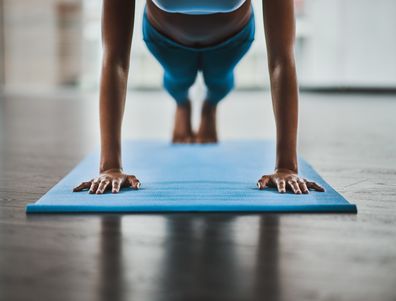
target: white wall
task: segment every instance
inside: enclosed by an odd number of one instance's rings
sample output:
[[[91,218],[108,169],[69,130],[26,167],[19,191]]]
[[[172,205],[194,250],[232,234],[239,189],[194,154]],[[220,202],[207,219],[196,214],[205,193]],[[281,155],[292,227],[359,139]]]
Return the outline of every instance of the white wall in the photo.
[[[303,50],[299,62],[300,84],[308,86],[320,86],[391,87],[396,88],[396,0],[380,0],[376,1],[368,0],[306,0],[306,20],[309,28],[309,32],[303,44]]]
[[[55,84],[56,80],[57,61],[55,55],[56,49],[53,42],[56,38],[55,18],[52,5],[54,1],[48,0],[38,0],[32,1],[30,5],[26,1],[16,0],[4,0],[4,26],[6,83],[8,88],[19,88],[26,89]]]
[[[78,81],[81,55],[78,51],[81,47],[80,36],[81,27],[79,23],[78,10],[79,0],[3,0],[4,8],[4,54],[6,87],[11,90],[26,91],[48,89],[52,89],[61,84],[73,81],[75,76]]]

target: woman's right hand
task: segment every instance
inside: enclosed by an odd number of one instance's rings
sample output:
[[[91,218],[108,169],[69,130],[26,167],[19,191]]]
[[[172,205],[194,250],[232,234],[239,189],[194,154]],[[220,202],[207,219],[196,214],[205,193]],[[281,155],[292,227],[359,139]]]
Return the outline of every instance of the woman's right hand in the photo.
[[[83,182],[78,186],[73,189],[73,192],[80,192],[84,190],[89,189],[89,194],[102,194],[106,191],[111,189],[112,193],[118,193],[121,187],[130,187],[136,190],[140,188],[141,184],[139,180],[133,175],[128,175],[124,173],[121,169],[110,169],[103,172],[101,172],[99,176],[87,182]]]

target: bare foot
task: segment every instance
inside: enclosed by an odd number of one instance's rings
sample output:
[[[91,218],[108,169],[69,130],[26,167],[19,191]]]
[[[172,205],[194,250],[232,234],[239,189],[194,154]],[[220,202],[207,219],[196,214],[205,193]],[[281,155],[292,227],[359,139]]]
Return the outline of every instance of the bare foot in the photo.
[[[201,123],[197,134],[195,137],[195,143],[217,143],[218,139],[217,137],[216,122],[216,110],[217,106],[211,104],[207,101],[204,101],[201,114]]]
[[[174,143],[193,143],[193,135],[191,123],[191,105],[190,100],[184,104],[180,105],[177,105],[175,116],[175,122],[172,141]]]

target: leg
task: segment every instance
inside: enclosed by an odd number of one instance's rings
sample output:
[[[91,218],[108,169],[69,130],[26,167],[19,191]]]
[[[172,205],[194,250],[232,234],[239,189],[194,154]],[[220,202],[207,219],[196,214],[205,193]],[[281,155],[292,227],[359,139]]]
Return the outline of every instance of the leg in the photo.
[[[217,104],[234,88],[234,68],[248,51],[254,39],[255,27],[254,13],[253,12],[247,25],[240,32],[218,47],[202,53],[201,62],[201,67],[205,83],[207,87],[207,95],[202,108],[201,117],[201,123],[195,139],[199,143],[213,143],[217,142],[216,116]]]
[[[187,101],[182,104],[177,104],[175,115],[174,124],[174,128],[172,138],[172,143],[192,143],[194,135],[192,130],[191,119],[191,101]]]
[[[149,50],[161,65],[164,70],[163,85],[170,95],[175,99],[176,103],[175,123],[172,141],[175,143],[188,143],[192,142],[193,133],[191,123],[191,104],[188,98],[189,89],[195,81],[198,69],[198,53],[178,46],[153,28],[145,15],[143,22],[143,32],[144,40]]]
[[[216,126],[216,113],[217,105],[213,104],[209,101],[204,101],[201,112],[201,120],[198,132],[195,136],[194,139],[196,143],[216,143],[218,140]]]
[[[191,103],[188,97],[188,93],[189,89],[193,84],[195,80],[196,74],[193,76],[190,75],[182,69],[178,69],[176,72],[174,69],[169,68],[165,69],[164,78],[164,87],[169,93],[176,101],[176,109],[174,123],[174,127],[172,141],[174,143],[192,143],[194,134],[193,134],[191,122]]]
[[[207,95],[202,107],[201,116],[201,121],[199,129],[195,139],[197,143],[216,143],[218,140],[216,122],[216,111],[218,104],[234,87],[234,68],[240,60],[246,53],[250,47],[252,41],[246,41],[233,46],[208,52],[203,54],[202,63],[202,69],[205,83],[207,87]]]

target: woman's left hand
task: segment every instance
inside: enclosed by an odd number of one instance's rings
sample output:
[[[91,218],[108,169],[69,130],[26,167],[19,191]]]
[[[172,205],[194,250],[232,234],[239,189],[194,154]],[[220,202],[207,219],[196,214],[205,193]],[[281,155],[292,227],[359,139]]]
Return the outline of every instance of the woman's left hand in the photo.
[[[291,170],[285,169],[277,169],[273,174],[269,175],[263,175],[257,183],[258,189],[262,190],[268,187],[276,187],[279,193],[284,193],[288,190],[291,190],[295,194],[308,194],[310,189],[315,190],[320,192],[324,192],[325,190],[324,188],[315,182],[299,177],[297,173]]]

